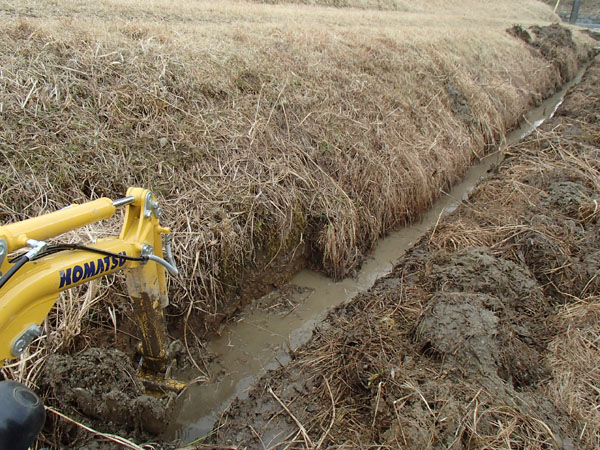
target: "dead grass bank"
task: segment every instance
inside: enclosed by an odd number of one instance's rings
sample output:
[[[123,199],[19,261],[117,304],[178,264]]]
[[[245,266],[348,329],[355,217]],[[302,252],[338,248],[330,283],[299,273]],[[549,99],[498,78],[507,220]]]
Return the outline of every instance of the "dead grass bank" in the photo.
[[[435,15],[442,11],[446,14],[455,15],[470,15],[470,11],[485,9],[488,16],[492,17],[513,18],[517,20],[525,20],[529,19],[554,21],[557,17],[552,14],[554,3],[549,8],[541,2],[526,2],[515,4],[486,0],[482,1],[468,0],[462,2],[437,0],[430,0],[423,2],[415,2],[408,0],[253,0],[258,3],[277,4],[295,4],[343,8],[353,8],[383,10],[399,11],[407,13],[430,14]],[[548,4],[552,0],[547,0],[543,2]]]
[[[295,361],[287,367],[268,373],[244,401],[237,401],[223,416],[212,441],[220,444],[272,448],[418,448],[487,449],[598,448],[600,444],[600,415],[598,411],[598,364],[600,247],[598,243],[600,186],[599,65],[598,60],[579,85],[570,92],[554,119],[524,142],[511,147],[504,162],[485,180],[455,212],[443,218],[400,260],[393,272],[347,305],[336,309],[316,332],[314,339],[295,354]]]
[[[355,12],[276,8],[225,2],[217,6],[193,2],[176,11],[171,4],[128,2],[97,2],[83,10],[77,2],[37,2],[27,5],[5,3],[2,51],[2,151],[5,161],[2,178],[3,220],[9,221],[96,196],[120,197],[128,185],[151,186],[165,202],[166,219],[176,232],[178,256],[185,275],[174,288],[175,305],[193,304],[211,317],[222,308],[222,302],[236,292],[259,255],[267,255],[266,261],[291,251],[302,240],[308,241],[316,264],[337,278],[360,263],[362,255],[383,232],[417,217],[441,189],[456,181],[470,161],[498,138],[530,106],[563,82],[554,64],[503,32],[505,23],[495,16],[491,27],[462,18],[438,18],[429,29],[418,31],[394,13],[359,15]],[[568,58],[568,77],[578,63],[574,53]]]

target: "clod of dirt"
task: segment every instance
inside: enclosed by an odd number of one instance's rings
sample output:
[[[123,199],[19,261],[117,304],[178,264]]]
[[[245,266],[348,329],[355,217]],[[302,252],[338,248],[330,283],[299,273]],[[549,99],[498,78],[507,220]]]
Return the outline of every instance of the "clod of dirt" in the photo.
[[[579,220],[579,215],[580,208],[585,202],[591,198],[592,192],[581,184],[569,181],[558,181],[550,184],[546,190],[547,195],[542,198],[541,205],[545,207],[557,210],[566,216]]]
[[[535,34],[536,41],[544,43],[544,47],[540,45],[541,48],[554,47],[564,47],[575,48],[576,46],[572,38],[572,31],[558,24],[554,24],[545,27],[533,26],[529,29]]]
[[[471,375],[476,373],[491,374],[496,373],[500,358],[499,325],[499,319],[496,315],[487,305],[499,302],[486,294],[444,293],[433,299],[434,304],[425,314],[419,326],[418,333],[419,340],[423,342],[422,350],[425,354],[432,353],[444,358],[449,363],[461,368]]]
[[[129,359],[124,353],[115,349],[90,348],[77,355],[65,355],[55,354],[48,357],[45,366],[42,387],[49,389],[60,402],[61,408],[67,405],[88,416],[120,428],[126,428],[158,434],[166,429],[165,417],[169,417],[175,395],[171,393],[159,398],[146,395],[143,386],[137,377]]]
[[[494,256],[488,248],[476,247],[448,255],[437,255],[429,265],[428,278],[435,294],[417,329],[417,336],[422,353],[455,367],[460,367],[466,376],[480,375],[492,380],[500,378],[518,388],[534,384],[545,376],[547,371],[540,363],[540,358],[532,334],[538,335],[542,332],[537,325],[532,328],[526,325],[520,314],[532,315],[543,314],[548,302],[544,302],[541,286],[525,268],[509,260]]]
[[[463,120],[467,125],[473,121],[473,114],[469,105],[468,101],[463,92],[460,91],[455,85],[448,81],[445,85],[446,91],[452,102],[451,108],[454,113]]]
[[[438,291],[453,291],[489,294],[493,295],[504,301],[514,303],[523,303],[528,300],[540,300],[542,295],[539,285],[527,270],[511,261],[494,256],[489,249],[482,247],[474,247],[462,252],[449,255],[437,255],[430,264],[427,276],[428,281]]]
[[[538,49],[543,56],[557,66],[563,81],[571,79],[575,74],[577,65],[575,61],[564,56],[571,53],[576,46],[573,40],[571,30],[555,24],[545,27],[532,26],[530,29],[535,36],[535,41],[531,44]]]
[[[536,26],[529,27],[529,31],[518,25],[516,25],[506,30],[510,35],[522,40],[531,46],[533,50],[538,52],[551,63],[556,65],[563,81],[567,81],[573,77],[576,70],[577,64],[571,53],[577,47],[573,40],[571,31],[557,24],[544,27]]]
[[[507,30],[507,32],[511,35],[520,39],[527,43],[531,43],[532,39],[532,38],[529,32],[521,26],[519,25],[514,25],[514,26]]]
[[[596,254],[600,251],[597,236],[598,195],[573,173],[550,171],[532,184],[541,190],[535,214],[528,218],[528,230],[520,234],[514,241],[520,260],[524,262],[540,284],[544,286],[545,293],[556,298],[562,298],[564,292],[575,292],[579,295],[595,293],[600,285],[596,275],[600,269],[600,263]]]
[[[547,373],[540,363],[539,353],[518,338],[519,333],[525,339],[530,334],[528,328],[514,326],[502,320],[497,312],[505,309],[498,298],[485,294],[470,294],[458,292],[437,294],[432,300],[432,304],[424,314],[417,331],[422,353],[440,360],[449,367],[460,368],[464,376],[482,376],[493,380],[496,385],[498,377],[511,382],[514,387],[528,386],[542,378]]]

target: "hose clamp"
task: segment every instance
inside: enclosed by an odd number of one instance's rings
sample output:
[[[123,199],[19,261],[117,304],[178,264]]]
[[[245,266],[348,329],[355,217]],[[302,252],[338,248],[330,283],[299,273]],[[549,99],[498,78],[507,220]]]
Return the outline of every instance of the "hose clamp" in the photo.
[[[148,258],[152,255],[154,251],[153,246],[152,246],[148,244],[143,244],[141,247],[141,252],[140,256],[143,258]]]
[[[26,253],[26,255],[29,261],[30,261],[36,258],[38,254],[46,249],[48,244],[44,241],[39,241],[32,239],[28,239],[27,242],[27,246],[31,248],[31,250],[30,251]]]

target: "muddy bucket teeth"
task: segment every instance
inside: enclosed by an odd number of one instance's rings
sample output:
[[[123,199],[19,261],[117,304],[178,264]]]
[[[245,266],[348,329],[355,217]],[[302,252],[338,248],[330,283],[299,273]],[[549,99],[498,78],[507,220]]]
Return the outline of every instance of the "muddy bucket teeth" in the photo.
[[[141,380],[148,394],[160,395],[169,392],[173,392],[177,394],[184,390],[187,384],[170,377],[171,376],[163,376],[139,370],[137,373],[138,378]]]

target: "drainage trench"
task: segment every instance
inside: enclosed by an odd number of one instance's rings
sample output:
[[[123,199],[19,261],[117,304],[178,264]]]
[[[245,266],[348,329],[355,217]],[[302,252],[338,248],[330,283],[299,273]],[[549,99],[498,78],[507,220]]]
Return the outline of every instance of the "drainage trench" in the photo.
[[[435,226],[441,216],[454,210],[492,166],[502,159],[502,149],[523,139],[554,114],[562,102],[565,92],[573,85],[579,82],[585,69],[574,79],[565,85],[561,90],[528,113],[518,128],[511,132],[496,152],[483,158],[468,170],[463,181],[441,196],[418,223],[399,229],[380,240],[355,277],[336,282],[319,273],[304,269],[296,274],[289,284],[263,297],[252,304],[233,321],[225,325],[219,334],[209,342],[207,350],[215,357],[209,368],[214,379],[204,384],[194,384],[188,387],[177,400],[174,416],[165,437],[170,440],[179,439],[183,442],[189,442],[209,434],[219,416],[236,397],[247,398],[249,390],[267,370],[289,363],[291,353],[309,340],[316,325],[324,319],[329,309],[348,301],[358,293],[368,290],[377,279],[389,273],[397,259],[430,228]]]

